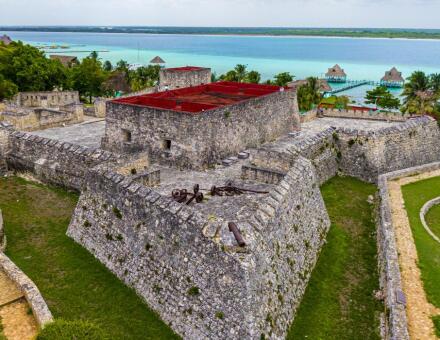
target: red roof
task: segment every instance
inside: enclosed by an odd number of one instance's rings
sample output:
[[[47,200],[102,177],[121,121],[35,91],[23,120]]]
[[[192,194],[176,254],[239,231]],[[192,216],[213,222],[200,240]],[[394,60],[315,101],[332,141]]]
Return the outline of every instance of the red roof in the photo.
[[[181,72],[192,71],[196,71],[206,69],[208,68],[193,66],[185,66],[183,67],[170,68],[166,68],[163,70],[170,71]]]
[[[281,87],[277,86],[254,84],[231,82],[219,82],[209,84],[168,91],[131,97],[123,98],[111,101],[116,103],[164,109],[183,112],[198,113],[208,110],[233,104],[274,93],[280,91]]]

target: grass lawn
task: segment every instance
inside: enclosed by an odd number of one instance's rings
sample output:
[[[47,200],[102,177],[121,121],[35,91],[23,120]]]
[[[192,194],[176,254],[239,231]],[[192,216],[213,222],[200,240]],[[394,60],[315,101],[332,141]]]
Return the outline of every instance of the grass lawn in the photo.
[[[106,331],[112,339],[174,339],[178,338],[142,300],[130,289],[123,284],[87,251],[65,235],[70,218],[79,196],[62,190],[28,182],[21,178],[0,178],[0,207],[3,212],[8,245],[6,253],[38,286],[55,318],[62,318],[68,320],[87,320],[96,324]]]
[[[440,244],[433,239],[425,230],[422,225],[419,216],[420,209],[427,201],[440,196],[440,177],[436,177],[409,184],[402,187],[403,196],[415,243],[417,250],[419,261],[419,267],[421,271],[421,275],[428,301],[435,306],[440,308]],[[431,230],[440,237],[440,206],[435,206],[429,210],[426,216],[426,220]],[[440,315],[433,319],[437,334],[440,338]]]
[[[426,202],[436,197],[440,196],[440,177],[435,177],[403,186],[402,191],[406,209],[410,223],[419,259],[419,266],[426,294],[429,302],[440,308],[440,244],[430,237],[430,236],[423,227],[420,220],[419,214],[422,207]],[[438,207],[428,213],[426,219],[428,224],[437,235],[440,228],[440,223]]]
[[[367,203],[367,197],[376,193],[376,187],[353,178],[347,177],[335,177],[321,187],[321,191],[332,223],[327,239],[315,268],[294,322],[289,331],[287,339],[380,339],[379,330],[379,317],[383,309],[383,304],[374,298],[374,291],[379,289],[379,283],[377,265],[375,224],[373,220],[373,206]]]

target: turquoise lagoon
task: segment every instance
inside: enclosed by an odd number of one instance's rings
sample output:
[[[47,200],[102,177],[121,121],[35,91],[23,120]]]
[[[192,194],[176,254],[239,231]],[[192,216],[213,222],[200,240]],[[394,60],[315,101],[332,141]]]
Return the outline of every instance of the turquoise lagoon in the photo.
[[[69,48],[48,49],[44,50],[49,54],[56,52],[85,58],[91,51],[102,51],[98,53],[102,60],[110,60],[113,64],[122,58],[130,63],[148,64],[149,60],[158,55],[166,61],[166,65],[172,67],[186,65],[209,66],[218,74],[224,73],[240,63],[260,72],[263,79],[268,79],[280,72],[290,72],[300,79],[309,76],[322,77],[328,68],[337,63],[343,67],[351,80],[372,80],[377,81],[394,65],[407,77],[415,70],[421,70],[430,73],[440,73],[440,40],[380,39],[358,38],[294,37],[250,36],[224,36],[173,34],[139,34],[40,32],[0,32],[8,34],[15,40],[21,40],[36,46],[63,45]],[[348,92],[352,96],[357,97],[369,87],[362,87]]]

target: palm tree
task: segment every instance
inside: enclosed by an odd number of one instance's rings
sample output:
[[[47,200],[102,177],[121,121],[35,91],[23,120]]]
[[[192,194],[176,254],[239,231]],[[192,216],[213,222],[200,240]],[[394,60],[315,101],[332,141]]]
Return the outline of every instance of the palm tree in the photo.
[[[429,78],[430,86],[431,88],[435,93],[440,95],[440,73],[436,73],[438,74],[431,74]]]
[[[237,80],[238,82],[242,82],[245,80],[247,73],[247,69],[246,71],[247,66],[242,64],[237,64],[234,70],[236,74]]]
[[[429,89],[430,85],[430,80],[428,76],[424,72],[420,71],[414,71],[411,75],[407,80],[405,84],[403,94],[405,97],[404,102],[405,104],[409,101],[417,97],[417,93],[425,92]]]

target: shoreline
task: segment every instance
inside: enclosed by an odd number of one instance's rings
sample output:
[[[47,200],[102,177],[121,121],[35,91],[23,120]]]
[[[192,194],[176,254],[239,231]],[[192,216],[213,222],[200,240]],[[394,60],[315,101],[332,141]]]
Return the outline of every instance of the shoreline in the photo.
[[[80,30],[28,30],[22,29],[16,30],[7,29],[9,30],[0,30],[0,33],[6,33],[10,32],[19,33],[45,33],[49,34],[54,33],[70,33],[93,34],[97,34],[104,35],[108,34],[133,35],[149,35],[160,36],[164,35],[171,36],[193,36],[234,37],[240,37],[283,38],[326,38],[335,39],[339,38],[344,39],[373,39],[396,40],[427,41],[440,41],[440,33],[434,33],[439,37],[419,37],[403,36],[390,37],[385,34],[382,36],[370,36],[368,33],[364,34],[361,33],[352,35],[346,34],[323,34],[289,33],[283,34],[261,33],[242,33],[238,32],[234,33],[202,33],[204,32],[196,33],[187,32],[177,33],[167,33],[165,32],[161,33],[155,32],[156,33],[140,32],[102,31],[96,31],[90,30],[86,31]]]

